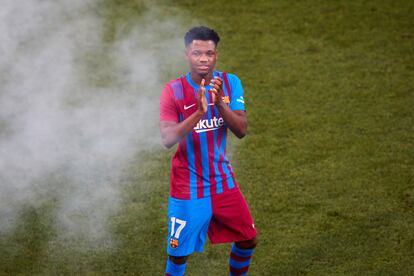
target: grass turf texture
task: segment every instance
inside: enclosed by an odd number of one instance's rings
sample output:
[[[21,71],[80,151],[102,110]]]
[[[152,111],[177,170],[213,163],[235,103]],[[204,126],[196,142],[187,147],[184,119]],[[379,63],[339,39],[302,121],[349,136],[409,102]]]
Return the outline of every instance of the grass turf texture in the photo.
[[[159,10],[166,16],[190,15],[182,20],[186,25],[207,24],[218,30],[221,35],[219,69],[236,73],[242,80],[245,88],[249,122],[249,135],[241,141],[231,140],[231,158],[237,179],[249,203],[260,233],[260,243],[252,260],[251,275],[410,275],[414,270],[414,184],[413,180],[414,136],[413,108],[414,104],[414,4],[406,1],[239,1],[159,1]],[[116,247],[82,252],[75,241],[59,244],[49,243],[57,233],[53,226],[53,201],[39,208],[26,208],[14,232],[0,237],[0,274],[116,274],[161,275],[164,269],[167,226],[166,209],[170,160],[173,151],[145,152],[145,163],[131,163],[123,180],[124,198],[122,209],[110,222],[113,236],[120,244]],[[230,245],[207,245],[205,254],[196,254],[189,259],[188,275],[226,275]],[[145,3],[138,1],[107,1],[100,15],[106,20],[106,40],[111,41],[116,25],[134,22],[145,9]]]

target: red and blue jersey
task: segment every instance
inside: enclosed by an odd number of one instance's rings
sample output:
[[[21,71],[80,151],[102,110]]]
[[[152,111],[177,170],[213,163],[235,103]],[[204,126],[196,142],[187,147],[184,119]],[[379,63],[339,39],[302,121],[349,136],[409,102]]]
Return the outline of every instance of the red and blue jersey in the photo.
[[[210,86],[206,86],[206,96],[208,104],[208,109],[204,116],[187,136],[179,142],[176,152],[172,159],[170,195],[174,198],[183,199],[194,199],[207,197],[233,189],[238,188],[230,163],[226,155],[227,127],[217,108],[212,101]],[[166,121],[181,122],[197,111],[198,106],[196,97],[200,86],[192,81],[189,73],[167,83],[163,89],[160,101],[160,121]],[[243,88],[240,80],[236,75],[215,71],[212,76],[219,76],[223,81],[222,98],[231,110],[245,110]]]

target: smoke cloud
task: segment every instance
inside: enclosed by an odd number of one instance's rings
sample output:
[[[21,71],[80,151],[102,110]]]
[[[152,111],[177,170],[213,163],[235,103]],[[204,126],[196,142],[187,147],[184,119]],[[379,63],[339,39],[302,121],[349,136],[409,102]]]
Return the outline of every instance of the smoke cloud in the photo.
[[[52,199],[57,202],[56,221],[61,232],[95,239],[107,235],[106,225],[108,217],[116,211],[120,203],[120,189],[118,182],[122,170],[139,151],[159,148],[158,115],[158,101],[163,82],[161,75],[166,66],[183,68],[180,54],[183,48],[181,38],[183,30],[175,23],[157,20],[157,24],[143,24],[132,29],[127,35],[120,36],[112,43],[103,43],[103,21],[93,13],[97,1],[79,0],[75,1],[37,0],[25,1],[3,0],[0,14],[0,233],[12,230],[22,208],[28,206],[37,207]],[[143,20],[154,18],[150,13]]]

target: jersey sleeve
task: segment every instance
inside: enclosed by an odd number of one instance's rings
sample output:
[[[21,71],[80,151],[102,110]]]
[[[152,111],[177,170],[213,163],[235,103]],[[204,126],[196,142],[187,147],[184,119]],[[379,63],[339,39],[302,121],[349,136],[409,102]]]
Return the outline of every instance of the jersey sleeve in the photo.
[[[160,121],[168,121],[179,122],[179,116],[172,93],[171,89],[168,84],[164,86],[160,99]]]
[[[231,89],[231,101],[229,105],[230,109],[233,110],[241,110],[245,111],[244,92],[241,81],[237,76],[232,74],[228,74],[228,78]]]

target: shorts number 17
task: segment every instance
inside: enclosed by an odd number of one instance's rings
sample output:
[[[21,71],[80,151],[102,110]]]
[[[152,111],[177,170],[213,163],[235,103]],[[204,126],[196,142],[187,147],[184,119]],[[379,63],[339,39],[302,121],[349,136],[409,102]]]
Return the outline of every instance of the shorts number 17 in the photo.
[[[187,221],[181,220],[175,217],[171,217],[171,236],[174,236],[177,240],[179,237],[181,232],[185,226]],[[175,232],[175,224],[177,224],[179,225]]]

